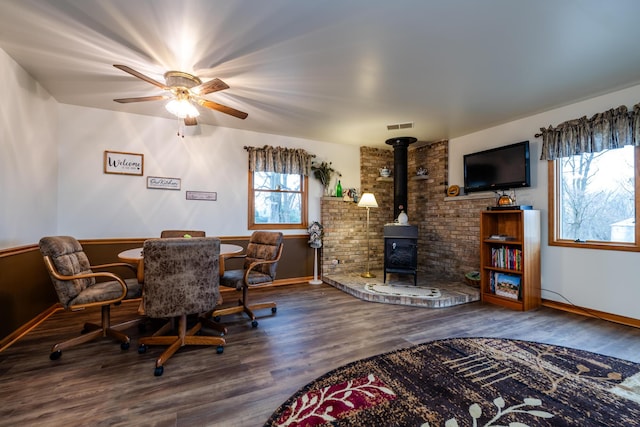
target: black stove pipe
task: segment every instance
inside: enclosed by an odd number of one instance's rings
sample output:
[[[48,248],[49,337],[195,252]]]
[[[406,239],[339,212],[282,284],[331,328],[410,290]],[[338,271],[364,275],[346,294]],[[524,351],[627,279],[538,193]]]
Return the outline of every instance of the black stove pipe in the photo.
[[[401,210],[407,211],[408,176],[408,146],[418,140],[413,137],[396,137],[385,141],[386,144],[393,146],[394,152],[394,166],[393,170],[394,182],[394,220],[397,218]]]

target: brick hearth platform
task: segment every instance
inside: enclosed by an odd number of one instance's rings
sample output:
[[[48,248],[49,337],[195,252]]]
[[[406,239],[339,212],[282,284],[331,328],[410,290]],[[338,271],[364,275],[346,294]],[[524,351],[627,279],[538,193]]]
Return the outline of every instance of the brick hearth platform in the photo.
[[[425,298],[410,296],[404,296],[377,294],[371,293],[364,290],[365,285],[373,283],[383,284],[383,274],[381,269],[380,271],[371,271],[377,276],[373,278],[362,278],[359,273],[349,273],[326,275],[322,278],[324,282],[333,286],[362,300],[374,302],[425,307],[430,308],[441,308],[478,301],[480,300],[479,289],[468,285],[463,282],[455,282],[428,276],[418,273],[418,287],[426,287],[439,288],[442,297],[436,298]],[[390,285],[413,286],[413,276],[408,276],[389,274],[386,283]]]

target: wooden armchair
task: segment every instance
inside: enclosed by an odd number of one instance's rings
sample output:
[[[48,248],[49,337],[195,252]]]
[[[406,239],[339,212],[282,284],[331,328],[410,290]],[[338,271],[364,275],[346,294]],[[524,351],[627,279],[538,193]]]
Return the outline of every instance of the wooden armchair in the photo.
[[[220,279],[220,286],[231,287],[242,292],[242,297],[238,302],[238,306],[217,309],[212,314],[215,320],[219,320],[220,316],[236,313],[246,313],[252,321],[252,327],[258,326],[254,310],[271,307],[272,313],[276,313],[278,305],[274,302],[265,302],[253,304],[249,304],[248,297],[249,288],[271,284],[275,280],[278,261],[282,253],[284,240],[282,232],[275,232],[255,231],[251,237],[245,254],[228,256],[227,259],[238,258],[244,258],[243,269],[225,270]]]
[[[102,337],[109,336],[121,342],[121,347],[124,351],[130,347],[130,337],[119,331],[140,322],[141,318],[114,325],[110,324],[110,304],[117,304],[126,299],[139,298],[141,294],[141,286],[136,279],[124,279],[111,272],[96,272],[92,271],[117,267],[131,268],[135,273],[135,267],[125,263],[114,263],[98,265],[91,265],[81,245],[75,238],[68,236],[51,236],[40,239],[39,245],[44,261],[45,266],[51,278],[60,303],[64,309],[73,310],[101,306],[101,324],[85,323],[82,335],[56,344],[51,348],[50,360],[60,359],[63,350]],[[109,279],[98,283],[97,278]]]

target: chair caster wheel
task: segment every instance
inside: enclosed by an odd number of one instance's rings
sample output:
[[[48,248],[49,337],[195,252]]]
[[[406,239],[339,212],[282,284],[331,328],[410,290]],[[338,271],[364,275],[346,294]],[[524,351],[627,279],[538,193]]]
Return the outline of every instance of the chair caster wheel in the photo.
[[[258,322],[255,320],[254,319],[251,323],[252,327],[255,328],[258,326]]]
[[[62,353],[61,350],[58,350],[51,353],[50,354],[50,360],[57,360],[61,357]]]
[[[220,322],[221,318],[221,316],[214,316],[213,319],[216,322]]]
[[[146,353],[147,349],[147,346],[144,344],[140,344],[138,348],[138,352],[139,354],[143,354]]]
[[[164,370],[163,366],[159,366],[154,369],[154,376],[159,377],[157,376],[162,376]]]
[[[217,346],[216,350],[217,354],[222,354],[224,350],[224,347],[222,345],[218,345],[220,346]]]
[[[276,313],[277,311],[277,307],[272,307],[271,310],[272,313]]]
[[[122,343],[121,344],[121,350],[128,350],[130,347],[130,343],[128,342],[124,342]]]

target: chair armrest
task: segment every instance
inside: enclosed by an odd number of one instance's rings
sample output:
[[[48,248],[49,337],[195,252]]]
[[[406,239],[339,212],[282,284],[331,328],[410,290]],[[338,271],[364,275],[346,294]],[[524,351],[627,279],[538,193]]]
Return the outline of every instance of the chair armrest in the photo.
[[[277,263],[281,257],[283,245],[280,245],[276,257],[272,260],[265,260],[255,261],[250,264],[247,268],[243,277],[244,282],[247,283],[248,276],[252,270],[261,265]]]
[[[231,254],[227,255],[222,255],[222,256],[225,260],[232,259],[241,259],[246,258],[246,254]]]
[[[252,270],[253,270],[257,267],[264,264],[269,264],[277,262],[275,261],[277,260],[273,260],[269,261],[257,261],[250,264],[246,269],[243,278],[244,283],[248,283],[248,277]]]
[[[115,262],[117,263],[109,263],[107,264],[93,265],[89,267],[93,270],[96,269],[104,269],[118,267],[124,267],[130,269],[132,272],[137,273],[137,267],[129,263],[119,262]]]
[[[273,259],[275,260],[256,261],[250,264],[246,270],[248,272],[252,270],[261,265],[268,264],[272,264],[278,262],[278,259]]]
[[[44,260],[47,268],[53,277],[59,280],[69,280],[100,277],[107,278],[118,282],[122,289],[122,294],[117,298],[111,300],[99,302],[101,304],[118,302],[124,299],[127,293],[128,289],[124,280],[115,274],[110,272],[96,272],[73,275],[64,275],[59,273],[48,256],[44,256]]]

